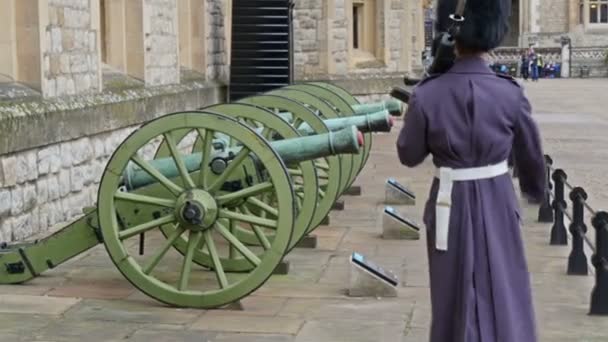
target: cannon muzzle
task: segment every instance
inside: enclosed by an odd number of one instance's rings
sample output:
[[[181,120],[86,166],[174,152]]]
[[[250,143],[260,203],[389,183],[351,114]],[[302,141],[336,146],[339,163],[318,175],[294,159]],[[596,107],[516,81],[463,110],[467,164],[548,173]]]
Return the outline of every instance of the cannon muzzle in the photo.
[[[324,120],[324,122],[330,131],[338,131],[350,126],[356,126],[361,133],[373,132],[390,132],[391,129],[394,123],[392,118],[387,110],[383,110],[372,114],[360,115]],[[316,133],[314,131],[309,125],[305,123],[297,128],[302,135],[312,135]]]
[[[353,126],[349,126],[339,131],[316,135],[269,142],[271,146],[279,155],[285,164],[290,164],[340,154],[357,154],[364,141],[362,133]],[[156,179],[151,176],[144,170],[132,163],[124,171],[122,184],[131,190],[155,183]],[[172,157],[150,160],[152,166],[167,178],[173,178],[179,176],[179,172]],[[194,153],[181,156],[189,173],[199,171],[202,158],[202,153]],[[215,161],[222,160],[226,163],[230,162],[224,158],[230,152],[237,154],[242,147],[237,146],[227,151],[213,151],[214,155],[210,160]],[[214,167],[212,163],[209,167]]]

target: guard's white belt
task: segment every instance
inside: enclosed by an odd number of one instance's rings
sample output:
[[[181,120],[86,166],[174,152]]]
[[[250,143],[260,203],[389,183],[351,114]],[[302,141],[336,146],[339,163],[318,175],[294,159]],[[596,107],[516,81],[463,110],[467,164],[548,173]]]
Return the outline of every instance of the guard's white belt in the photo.
[[[482,167],[459,169],[454,169],[446,167],[438,167],[436,176],[440,183],[437,197],[436,208],[436,249],[444,251],[447,251],[448,247],[449,226],[451,205],[451,196],[454,181],[467,181],[493,178],[509,172],[507,160],[498,164]]]

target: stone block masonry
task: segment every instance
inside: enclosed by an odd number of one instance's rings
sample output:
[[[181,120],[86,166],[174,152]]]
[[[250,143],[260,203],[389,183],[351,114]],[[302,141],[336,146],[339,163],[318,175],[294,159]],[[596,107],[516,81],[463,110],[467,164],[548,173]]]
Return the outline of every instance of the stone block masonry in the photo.
[[[178,20],[177,15],[177,2],[174,0],[145,0],[144,12],[143,17],[144,21],[145,43],[145,77],[147,85],[154,86],[168,84],[180,83],[180,72],[178,50],[177,24]]]
[[[94,205],[97,195],[97,187],[109,156],[120,143],[134,128],[130,127],[106,133],[51,145],[46,147],[32,149],[15,154],[0,157],[0,164],[4,177],[0,189],[0,241],[8,242],[20,240],[47,230],[54,225],[68,221],[81,214],[84,207]]]
[[[207,2],[205,6],[207,12],[205,16],[207,53],[207,62],[206,71],[207,79],[216,79],[226,81],[229,79],[228,63],[226,49],[226,35],[224,27],[225,19],[226,15],[231,15],[223,5],[224,1],[212,0],[203,0]]]
[[[99,90],[99,67],[97,43],[97,31],[93,29],[91,13],[91,4],[89,0],[48,0],[48,25],[45,30],[45,36],[46,44],[43,44],[43,76],[46,85],[44,93],[48,97],[94,92]]]

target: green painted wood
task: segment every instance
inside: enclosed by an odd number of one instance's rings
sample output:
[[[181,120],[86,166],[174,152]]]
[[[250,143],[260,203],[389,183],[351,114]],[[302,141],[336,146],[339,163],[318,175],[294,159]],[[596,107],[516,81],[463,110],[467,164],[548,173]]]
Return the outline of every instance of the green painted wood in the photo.
[[[308,230],[311,231],[320,225],[331,210],[332,205],[336,201],[341,190],[340,187],[342,175],[342,158],[345,156],[329,156],[315,161],[315,165],[319,179],[319,196],[317,208],[315,214]],[[316,134],[322,134],[330,132],[322,118],[315,114],[312,109],[306,107],[302,102],[278,95],[265,94],[246,98],[238,101],[242,103],[246,103],[266,108],[276,112],[281,111],[292,113],[296,120],[291,122],[292,126],[297,127],[306,124],[313,128]]]
[[[25,282],[38,276],[49,269],[54,268],[82,253],[99,244],[98,236],[95,231],[94,227],[97,227],[97,216],[96,212],[91,212],[62,229],[51,235],[35,242],[9,245],[7,249],[0,250],[0,257],[3,267],[0,267],[0,284],[12,284]],[[10,273],[7,265],[13,265],[14,268],[23,268],[23,272],[19,273]]]

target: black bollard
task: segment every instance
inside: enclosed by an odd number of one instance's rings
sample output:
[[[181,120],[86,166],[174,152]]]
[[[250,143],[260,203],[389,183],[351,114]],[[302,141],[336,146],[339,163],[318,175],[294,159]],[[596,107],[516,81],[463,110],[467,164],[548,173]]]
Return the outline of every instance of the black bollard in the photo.
[[[555,215],[555,220],[551,232],[550,245],[567,245],[567,232],[564,223],[564,215],[563,211],[567,209],[567,204],[564,198],[564,184],[567,178],[566,173],[560,169],[556,169],[552,176],[555,187],[555,196],[552,204]]]
[[[591,300],[590,315],[608,315],[608,212],[598,212],[592,220],[592,224],[596,231],[596,248],[595,253],[592,258],[592,263],[595,269],[596,277],[595,285],[592,291]]]
[[[554,219],[553,211],[551,205],[551,193],[552,189],[551,180],[551,167],[553,163],[551,156],[545,155],[546,166],[547,172],[547,186],[545,192],[545,196],[539,208],[538,218],[538,222],[549,223],[553,223]]]
[[[587,228],[584,222],[584,203],[588,197],[586,192],[581,187],[575,187],[570,193],[570,198],[573,204],[573,222],[569,225],[569,230],[572,236],[572,249],[569,256],[567,274],[570,275],[588,275],[587,259],[584,250],[584,241],[583,236],[587,233]]]

